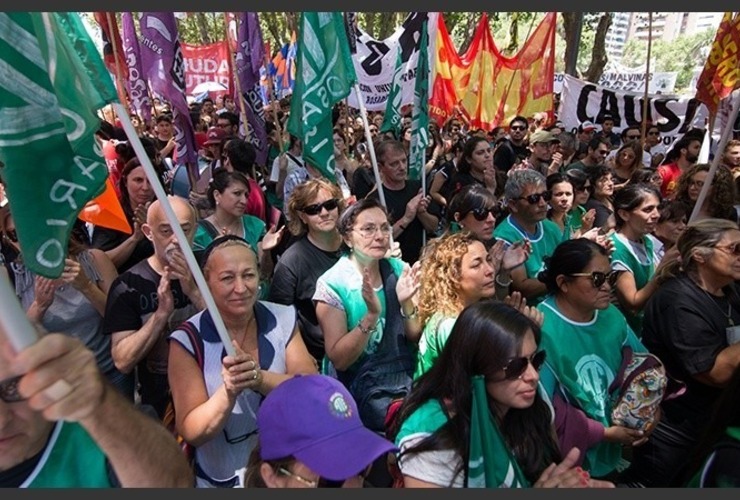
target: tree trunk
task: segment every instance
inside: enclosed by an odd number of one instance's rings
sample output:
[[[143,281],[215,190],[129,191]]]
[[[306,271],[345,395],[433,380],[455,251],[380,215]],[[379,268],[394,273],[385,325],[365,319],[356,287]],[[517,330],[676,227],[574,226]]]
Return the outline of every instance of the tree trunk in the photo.
[[[284,38],[281,33],[281,26],[282,26],[277,17],[277,13],[273,12],[262,12],[260,16],[264,21],[270,36],[272,37],[271,45],[271,50],[275,50],[276,47],[280,47],[283,42]]]
[[[565,49],[564,58],[566,62],[565,72],[571,76],[578,77],[578,72],[575,64],[569,67],[568,61],[576,61],[580,42],[580,32],[581,22],[583,18],[582,13],[576,12],[562,12],[565,44]]]
[[[516,52],[519,45],[519,12],[511,12],[510,15],[511,23],[509,29],[509,42],[508,46],[504,50],[504,54],[509,57]]]
[[[464,54],[468,49],[473,39],[475,32],[476,28],[480,18],[476,17],[475,13],[471,13],[471,15],[469,16],[466,24],[465,37],[462,44],[461,44],[457,54],[461,55]]]
[[[600,19],[596,30],[591,62],[584,75],[584,79],[591,82],[597,82],[602,74],[608,61],[608,57],[606,53],[605,40],[607,32],[612,22],[612,14],[609,12],[605,12]]]
[[[211,39],[209,35],[208,27],[208,23],[204,12],[197,12],[196,15],[196,21],[198,29],[200,33],[201,39],[201,44],[206,45],[211,44]]]
[[[383,40],[392,34],[395,29],[396,19],[396,12],[380,12],[378,40]]]
[[[298,36],[298,25],[300,18],[300,12],[285,12],[287,29],[288,33],[285,42],[289,42],[293,32]]]

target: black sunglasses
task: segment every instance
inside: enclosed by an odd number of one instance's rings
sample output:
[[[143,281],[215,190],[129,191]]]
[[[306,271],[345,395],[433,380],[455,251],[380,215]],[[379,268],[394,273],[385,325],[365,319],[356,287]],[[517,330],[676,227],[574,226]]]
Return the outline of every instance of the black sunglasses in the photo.
[[[548,202],[552,199],[552,194],[549,190],[541,193],[535,193],[525,197],[520,196],[514,199],[520,200],[524,200],[531,204],[535,204],[539,203],[540,199],[544,199],[544,201]]]
[[[525,129],[528,127],[524,126],[521,126],[515,125],[510,127],[510,130],[519,131],[527,130]]]
[[[589,273],[573,273],[568,276],[575,277],[587,277],[591,278],[592,284],[594,288],[600,288],[605,282],[609,283],[610,287],[614,286],[618,277],[618,273],[612,270],[607,273],[596,271]]]
[[[319,204],[314,204],[303,207],[300,211],[312,216],[320,213],[322,209],[326,209],[327,211],[331,211],[338,208],[339,200],[335,198],[333,198]]]
[[[6,403],[13,403],[23,401],[25,398],[20,395],[18,391],[18,384],[20,380],[21,376],[17,376],[0,382],[0,400]]]
[[[225,428],[223,428],[223,433],[225,438],[228,443],[232,444],[236,444],[242,442],[246,440],[250,437],[258,432],[258,429],[256,428],[252,431],[242,435],[233,438],[229,436]]]
[[[512,380],[520,378],[526,370],[529,364],[533,366],[535,370],[539,371],[546,358],[546,350],[541,350],[536,352],[531,357],[519,357],[510,359],[503,369],[506,380]]]
[[[474,217],[477,221],[485,221],[490,213],[494,218],[498,218],[500,214],[501,210],[499,206],[495,206],[490,208],[475,208],[468,213],[472,213]]]

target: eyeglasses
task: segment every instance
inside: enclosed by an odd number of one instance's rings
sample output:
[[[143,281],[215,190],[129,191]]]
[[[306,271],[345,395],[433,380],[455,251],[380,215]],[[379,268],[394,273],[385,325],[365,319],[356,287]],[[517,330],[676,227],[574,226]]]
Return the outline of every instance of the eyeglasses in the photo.
[[[374,225],[367,225],[355,230],[362,236],[365,238],[370,238],[374,236],[377,232],[379,230],[383,236],[387,236],[392,232],[392,228],[389,224],[385,224],[378,226]]]
[[[499,217],[501,209],[497,206],[488,208],[477,208],[470,211],[469,213],[472,213],[474,217],[477,221],[485,221],[488,217],[490,213],[495,219]]]
[[[549,190],[541,193],[535,193],[525,197],[520,196],[514,199],[519,200],[524,200],[531,204],[535,204],[539,203],[540,199],[544,199],[545,202],[549,202],[552,198],[552,194]]]
[[[591,186],[589,185],[585,185],[580,188],[576,188],[576,190],[580,192],[584,192],[589,190]]]
[[[226,440],[229,444],[237,444],[242,442],[246,440],[257,433],[258,429],[256,428],[252,431],[242,435],[240,435],[234,438],[230,437],[227,432],[225,428],[223,428],[223,433]]]
[[[20,395],[18,391],[18,384],[20,380],[21,376],[17,376],[0,382],[0,400],[6,403],[11,403],[20,402],[26,399]]]
[[[510,130],[515,131],[522,131],[526,130],[526,126],[515,125],[510,127]]]
[[[312,216],[317,215],[321,213],[322,209],[326,209],[327,211],[331,211],[338,208],[339,201],[335,198],[333,198],[320,203],[314,204],[303,207],[300,211]]]
[[[604,273],[599,271],[595,271],[591,273],[573,273],[568,276],[575,277],[587,277],[591,278],[592,284],[593,287],[599,289],[607,281],[611,288],[615,285],[618,275],[616,271],[609,271],[608,273]]]
[[[536,352],[531,357],[519,357],[510,359],[503,369],[505,378],[507,380],[520,379],[530,363],[536,371],[539,371],[546,358],[546,350],[541,350]]]
[[[725,246],[720,245],[716,245],[715,248],[722,250],[726,252],[730,252],[728,253],[735,256],[740,256],[740,242],[738,242],[733,244]]]
[[[278,467],[277,469],[278,473],[291,477],[312,488],[341,488],[347,480],[331,480],[326,478],[320,477],[316,480],[310,480],[283,467]],[[357,475],[364,480],[369,475],[372,465],[371,463],[365,470]]]

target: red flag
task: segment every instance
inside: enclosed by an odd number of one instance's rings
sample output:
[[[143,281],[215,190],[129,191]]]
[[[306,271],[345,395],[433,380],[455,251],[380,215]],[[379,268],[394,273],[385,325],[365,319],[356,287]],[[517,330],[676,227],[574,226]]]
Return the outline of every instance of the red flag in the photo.
[[[114,11],[112,12],[96,11],[94,16],[102,31],[104,61],[109,71],[116,76],[124,79],[128,79],[128,67],[124,60],[124,54],[122,42]],[[116,55],[119,62],[118,67],[116,67]]]
[[[733,12],[726,12],[717,30],[715,38],[701,74],[697,82],[697,90],[695,98],[706,105],[711,114],[716,114],[719,102],[730,94],[740,83],[740,74],[737,67],[740,48],[740,16],[733,17]]]

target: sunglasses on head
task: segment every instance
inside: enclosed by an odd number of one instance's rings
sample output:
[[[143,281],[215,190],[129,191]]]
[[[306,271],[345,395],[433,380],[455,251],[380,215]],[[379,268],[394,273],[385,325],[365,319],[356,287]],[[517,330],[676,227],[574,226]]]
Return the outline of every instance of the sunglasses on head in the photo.
[[[474,217],[477,221],[485,221],[490,213],[494,218],[498,218],[500,214],[500,208],[496,206],[488,208],[477,208],[470,211],[469,213],[472,213]]]
[[[13,403],[22,401],[25,399],[19,394],[18,389],[18,384],[20,380],[21,376],[17,376],[0,382],[0,400],[6,403]]]
[[[505,378],[507,380],[512,380],[520,378],[526,370],[530,363],[536,371],[539,371],[546,358],[546,350],[541,350],[534,353],[529,357],[521,357],[511,358],[503,369]]]
[[[546,192],[532,194],[525,197],[521,196],[516,198],[518,200],[524,200],[531,204],[535,204],[539,203],[540,199],[544,199],[544,201],[549,202],[552,197],[552,193],[549,191],[544,191]]]
[[[612,288],[615,284],[618,276],[617,272],[612,270],[607,273],[596,271],[589,273],[573,273],[568,276],[575,277],[587,277],[591,278],[592,284],[594,288],[599,288],[606,282],[610,283],[609,284]]]
[[[314,204],[306,206],[299,210],[309,215],[318,215],[322,209],[326,209],[327,211],[331,211],[338,208],[339,201],[335,198],[333,198],[320,203]]]

